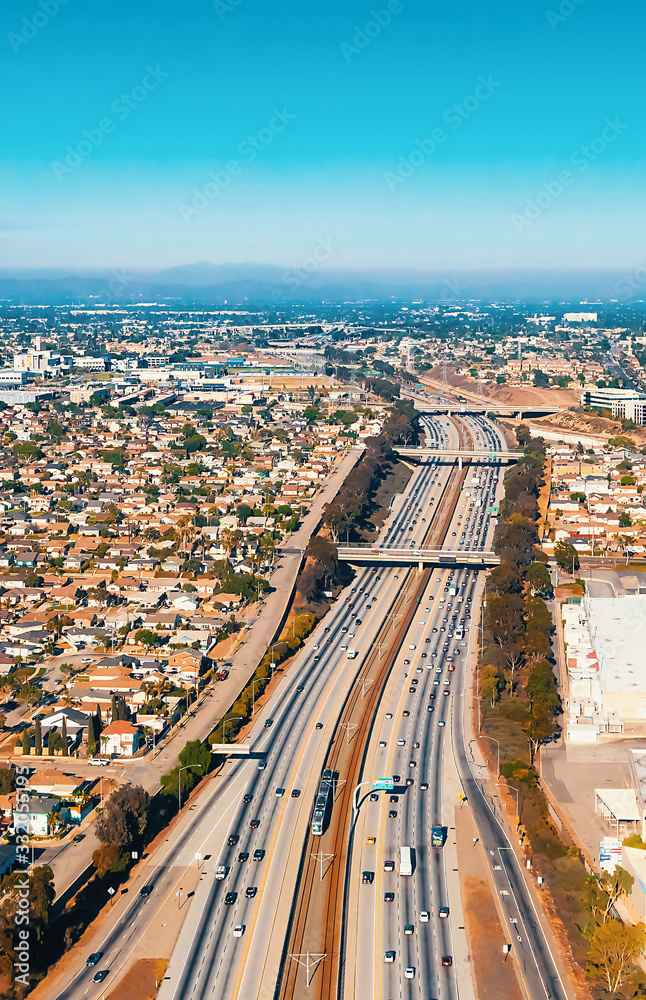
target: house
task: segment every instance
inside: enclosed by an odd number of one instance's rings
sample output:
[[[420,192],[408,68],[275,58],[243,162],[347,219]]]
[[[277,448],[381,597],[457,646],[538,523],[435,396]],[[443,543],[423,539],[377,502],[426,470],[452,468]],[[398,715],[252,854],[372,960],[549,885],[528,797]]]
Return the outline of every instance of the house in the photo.
[[[43,735],[52,730],[59,730],[62,734],[63,720],[65,717],[68,737],[83,737],[83,730],[88,726],[88,714],[73,708],[69,708],[65,707],[54,712],[50,715],[41,720],[41,728]]]
[[[71,797],[79,793],[85,779],[80,779],[73,775],[63,773],[59,771],[42,769],[35,771],[26,783],[26,787],[29,792],[50,796],[59,796],[63,798]]]
[[[21,802],[17,803],[13,812],[13,823],[16,834],[25,834],[32,837],[46,837],[53,833],[56,825],[52,817],[54,812],[58,811],[60,804],[60,799],[48,796],[34,796],[30,797],[25,794],[21,796]]]
[[[116,756],[133,756],[139,748],[140,742],[140,733],[137,726],[124,720],[111,722],[101,733],[101,747],[103,752]]]
[[[168,671],[178,673],[184,670],[191,670],[199,672],[203,659],[203,655],[201,651],[190,648],[180,650],[176,651],[169,656],[168,663]]]

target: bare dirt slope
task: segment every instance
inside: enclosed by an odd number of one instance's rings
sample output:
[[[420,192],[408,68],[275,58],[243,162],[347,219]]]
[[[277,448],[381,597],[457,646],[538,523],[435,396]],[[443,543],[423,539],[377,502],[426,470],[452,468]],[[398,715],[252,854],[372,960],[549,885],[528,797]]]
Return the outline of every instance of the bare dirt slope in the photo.
[[[449,368],[447,374],[447,384],[455,388],[472,401],[492,400],[502,405],[537,406],[548,405],[563,408],[579,405],[579,395],[575,390],[540,388],[532,386],[517,386],[499,385],[491,383],[483,384],[472,378],[459,375]],[[443,388],[443,373],[441,367],[434,367],[421,379],[422,383],[429,382],[436,388]]]

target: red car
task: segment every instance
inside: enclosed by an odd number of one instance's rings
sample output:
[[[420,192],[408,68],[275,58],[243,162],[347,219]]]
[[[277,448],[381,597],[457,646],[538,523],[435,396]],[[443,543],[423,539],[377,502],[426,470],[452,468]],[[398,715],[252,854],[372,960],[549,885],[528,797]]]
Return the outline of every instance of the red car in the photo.
[[[444,967],[448,967],[452,966],[452,957],[450,956],[443,956],[442,959],[442,966]]]

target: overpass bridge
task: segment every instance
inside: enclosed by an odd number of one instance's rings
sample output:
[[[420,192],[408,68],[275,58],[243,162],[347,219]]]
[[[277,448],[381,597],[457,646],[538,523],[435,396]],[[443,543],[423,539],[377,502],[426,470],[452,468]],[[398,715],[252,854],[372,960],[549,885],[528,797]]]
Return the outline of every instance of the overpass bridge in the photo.
[[[476,461],[493,463],[508,464],[518,461],[523,456],[523,452],[503,450],[499,451],[488,451],[483,449],[467,450],[438,449],[416,448],[396,447],[392,449],[402,457],[410,457],[422,460],[429,460],[443,463],[457,460],[460,470],[464,459],[472,459]]]
[[[500,564],[500,558],[492,551],[442,550],[423,548],[410,548],[386,546],[378,547],[365,542],[351,545],[338,545],[338,559],[353,563],[365,563],[389,565],[418,565],[420,572],[425,566],[452,567],[470,567],[479,569]]]
[[[489,413],[502,416],[513,416],[521,420],[529,416],[543,416],[567,411],[567,407],[551,406],[529,404],[501,404],[493,400],[482,402],[452,400],[445,398],[434,397],[431,393],[417,393],[403,390],[401,395],[414,400],[416,408],[420,413],[454,415],[459,413],[482,415]]]

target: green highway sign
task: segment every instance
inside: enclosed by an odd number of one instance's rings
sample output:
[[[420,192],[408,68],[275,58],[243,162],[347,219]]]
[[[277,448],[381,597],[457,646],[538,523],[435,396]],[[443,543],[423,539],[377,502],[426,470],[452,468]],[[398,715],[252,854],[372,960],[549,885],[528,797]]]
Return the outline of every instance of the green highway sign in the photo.
[[[394,781],[390,778],[381,778],[379,779],[373,779],[372,786],[374,790],[379,790],[392,791],[394,788]]]

